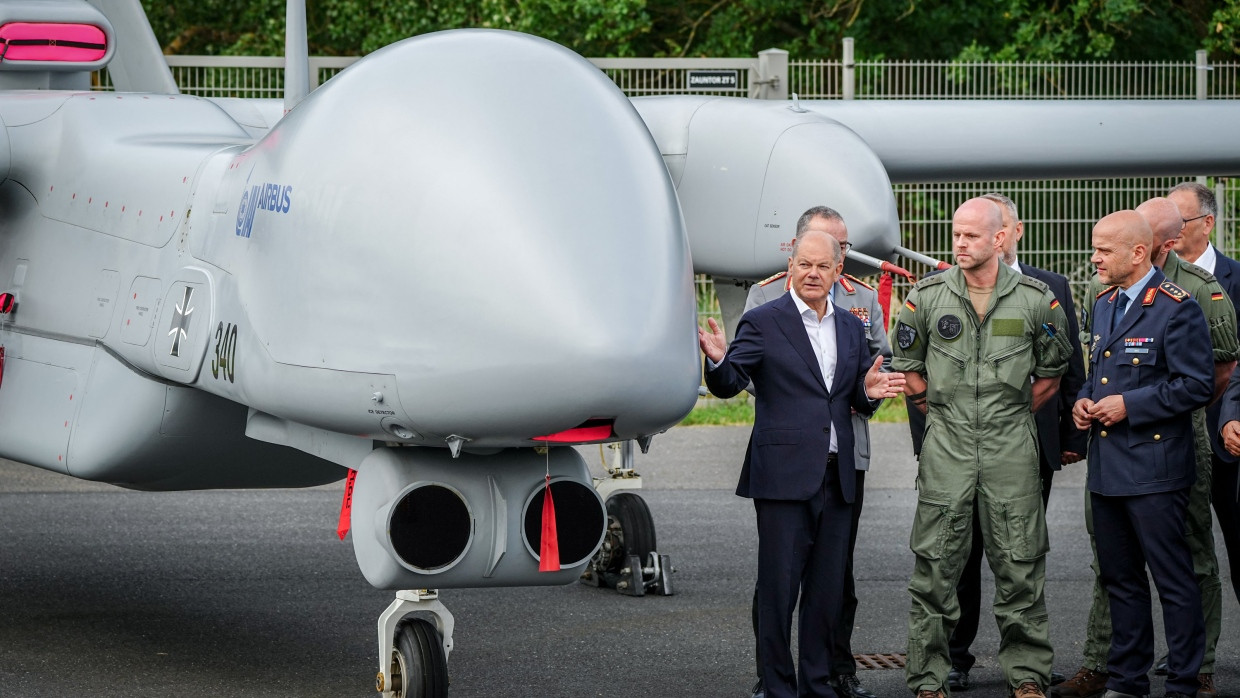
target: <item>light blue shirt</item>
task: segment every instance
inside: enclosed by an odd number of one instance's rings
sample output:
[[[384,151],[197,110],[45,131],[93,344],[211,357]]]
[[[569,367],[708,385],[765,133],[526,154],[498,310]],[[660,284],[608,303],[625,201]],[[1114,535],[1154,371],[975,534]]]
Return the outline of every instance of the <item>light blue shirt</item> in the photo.
[[[1125,312],[1138,302],[1139,296],[1155,272],[1155,267],[1151,266],[1145,275],[1137,282],[1132,284],[1127,288],[1120,291],[1127,296],[1129,300]],[[1118,318],[1113,321],[1118,322]]]

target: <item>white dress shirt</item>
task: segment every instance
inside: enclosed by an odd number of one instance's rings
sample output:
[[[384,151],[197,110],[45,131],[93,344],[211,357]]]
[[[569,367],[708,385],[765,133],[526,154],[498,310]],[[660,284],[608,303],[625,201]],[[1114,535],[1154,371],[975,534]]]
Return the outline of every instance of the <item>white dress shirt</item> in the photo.
[[[1197,260],[1191,263],[1203,269],[1214,275],[1217,258],[1215,249],[1212,244],[1208,244],[1207,247]]]
[[[830,293],[827,297],[826,312],[820,321],[816,311],[808,306],[792,288],[790,294],[802,319],[808,338],[818,360],[819,366],[828,390],[832,386],[837,360],[836,328],[834,318],[834,304]],[[830,453],[838,453],[835,425],[831,424],[830,444],[829,449]]]

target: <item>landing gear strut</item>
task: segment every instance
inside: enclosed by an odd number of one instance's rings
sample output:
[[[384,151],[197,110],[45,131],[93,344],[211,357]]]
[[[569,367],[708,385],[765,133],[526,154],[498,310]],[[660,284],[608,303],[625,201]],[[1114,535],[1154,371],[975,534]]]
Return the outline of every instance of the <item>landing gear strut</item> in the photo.
[[[647,592],[669,595],[674,593],[671,575],[675,570],[671,567],[669,555],[658,555],[654,521],[644,500],[637,494],[618,490],[638,489],[642,486],[640,476],[633,469],[633,441],[619,443],[621,465],[608,468],[609,478],[596,482],[596,488],[606,500],[608,525],[601,548],[591,561],[582,576],[582,582],[596,586],[612,588],[627,595],[644,596]]]
[[[447,659],[452,647],[453,616],[439,600],[437,591],[431,590],[397,591],[396,598],[380,617],[378,623],[380,670],[376,678],[376,689],[385,698],[446,698],[448,691]]]

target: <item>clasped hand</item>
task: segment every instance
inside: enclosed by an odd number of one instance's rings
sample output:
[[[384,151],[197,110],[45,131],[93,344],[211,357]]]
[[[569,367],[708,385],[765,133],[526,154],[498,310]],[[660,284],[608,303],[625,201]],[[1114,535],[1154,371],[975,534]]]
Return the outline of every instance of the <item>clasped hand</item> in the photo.
[[[1073,406],[1072,415],[1075,426],[1079,429],[1086,430],[1091,427],[1094,420],[1105,426],[1112,426],[1127,418],[1126,406],[1122,395],[1109,395],[1096,402],[1088,398],[1081,398]]]

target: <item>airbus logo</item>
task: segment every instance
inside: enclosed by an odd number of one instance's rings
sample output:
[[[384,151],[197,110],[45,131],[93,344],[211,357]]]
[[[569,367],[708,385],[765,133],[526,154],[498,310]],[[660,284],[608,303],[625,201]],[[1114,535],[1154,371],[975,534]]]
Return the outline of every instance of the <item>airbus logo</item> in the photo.
[[[276,213],[287,213],[291,207],[292,186],[271,183],[250,186],[243,194],[238,209],[236,228],[236,236],[250,238],[255,215],[260,210]]]

